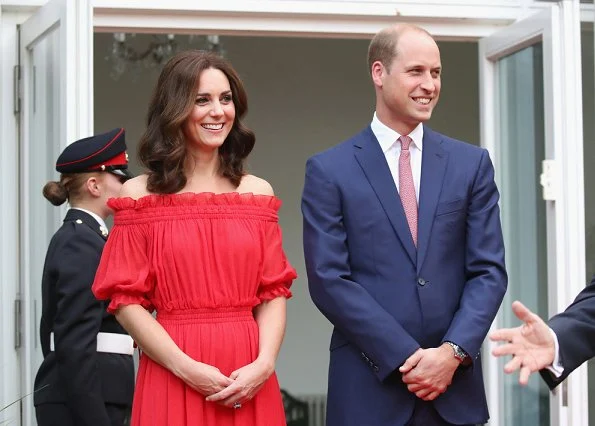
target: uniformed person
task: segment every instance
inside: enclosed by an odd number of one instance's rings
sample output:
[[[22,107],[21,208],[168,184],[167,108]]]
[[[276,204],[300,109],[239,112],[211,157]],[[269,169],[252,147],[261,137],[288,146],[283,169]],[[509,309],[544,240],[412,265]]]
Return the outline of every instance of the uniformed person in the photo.
[[[133,342],[113,316],[106,312],[106,301],[97,301],[90,290],[108,233],[104,220],[113,213],[106,203],[108,198],[117,196],[123,182],[129,178],[124,129],[118,128],[106,133],[79,140],[66,147],[56,162],[56,170],[61,173],[59,182],[48,182],[43,189],[44,196],[54,205],[60,205],[67,201],[71,204],[62,225],[52,238],[46,256],[42,280],[42,311],[40,335],[44,358],[36,377],[34,399],[38,426],[119,426],[127,424],[131,408],[134,385]]]

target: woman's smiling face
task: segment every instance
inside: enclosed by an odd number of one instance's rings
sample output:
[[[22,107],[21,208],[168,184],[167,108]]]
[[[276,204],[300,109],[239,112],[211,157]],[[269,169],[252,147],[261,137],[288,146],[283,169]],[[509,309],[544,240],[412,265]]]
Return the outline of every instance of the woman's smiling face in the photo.
[[[223,72],[214,68],[209,68],[201,72],[199,79],[199,86],[195,98],[194,105],[182,128],[188,146],[204,150],[218,149],[224,142],[233,127],[235,116],[235,110],[229,80]]]

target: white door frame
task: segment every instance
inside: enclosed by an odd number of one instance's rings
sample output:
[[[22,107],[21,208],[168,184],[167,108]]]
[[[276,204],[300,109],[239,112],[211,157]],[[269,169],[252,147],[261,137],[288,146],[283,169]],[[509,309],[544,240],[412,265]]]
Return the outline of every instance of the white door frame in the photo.
[[[496,61],[539,40],[543,41],[545,134],[546,158],[556,160],[558,183],[555,200],[546,202],[548,221],[548,295],[550,316],[563,310],[586,284],[585,261],[583,153],[580,31],[580,10],[577,2],[565,0],[551,5],[550,11],[516,23],[480,42],[480,78],[481,136],[482,146],[489,149],[497,164],[498,112]],[[551,424],[578,426],[588,424],[588,381],[585,365],[571,376],[550,399]],[[486,364],[489,386],[488,393],[493,415],[493,424],[499,424],[494,407],[499,406],[500,379],[502,374],[495,359],[490,357]],[[486,348],[490,353],[495,344],[489,341]]]
[[[95,32],[129,31],[134,32],[215,33],[221,35],[254,35],[355,38],[369,38],[380,29],[398,21],[405,21],[422,26],[440,40],[474,40],[486,36],[518,19],[546,6],[540,3],[520,7],[520,1],[502,0],[488,3],[477,0],[458,1],[448,0],[434,3],[415,0],[396,3],[389,1],[326,1],[232,0],[213,2],[191,2],[183,0],[173,0],[165,3],[158,0],[139,1],[135,0],[93,0]]]
[[[91,9],[87,0],[50,0],[21,25],[21,50],[20,54],[22,77],[21,109],[20,170],[19,214],[20,291],[22,298],[22,346],[20,350],[21,395],[29,395],[34,391],[33,383],[36,372],[36,360],[40,358],[41,349],[38,343],[38,325],[41,309],[41,300],[34,301],[36,292],[32,291],[33,286],[40,284],[31,282],[31,265],[35,262],[36,270],[40,270],[43,259],[30,259],[32,240],[30,233],[30,222],[36,220],[35,213],[29,210],[29,199],[39,196],[39,192],[30,193],[30,166],[27,160],[36,149],[35,140],[31,140],[30,133],[33,112],[32,95],[35,89],[32,56],[31,50],[48,34],[58,31],[58,67],[60,74],[59,88],[55,88],[59,99],[59,104],[57,140],[50,139],[60,150],[68,144],[91,133],[93,128],[92,51],[92,28]],[[32,396],[23,401],[23,422],[26,426],[35,424]],[[49,242],[45,240],[45,235],[40,235],[35,243],[46,247]],[[52,72],[39,67],[37,73]],[[48,158],[47,162],[53,163],[55,159]],[[58,222],[52,228],[57,228]]]
[[[13,72],[18,59],[16,26],[26,20],[27,14],[19,13],[5,14],[0,10],[0,81],[0,87],[7,90],[0,90],[0,140],[4,142],[0,144],[0,193],[2,197],[3,207],[0,211],[0,234],[3,238],[0,242],[0,330],[0,378],[0,409],[18,400],[22,395],[20,387],[20,376],[18,366],[18,352],[15,348],[15,303],[19,290],[18,215],[19,185],[15,182],[19,172],[18,161],[18,128],[14,113],[15,103],[13,89]],[[17,403],[0,413],[0,422],[18,420],[20,416],[20,407]]]
[[[394,1],[368,0],[344,2],[339,8],[337,0],[318,1],[310,0],[222,0],[215,2],[197,2],[189,0],[83,0],[72,17],[80,29],[88,24],[88,20],[92,20],[93,31],[110,32],[122,31],[143,32],[210,33],[215,34],[364,38],[368,38],[381,28],[398,20],[403,20],[423,26],[441,40],[477,40],[487,36],[508,25],[550,5],[546,3],[531,3],[526,0],[503,0],[488,2],[481,0],[447,0],[423,2],[418,0],[406,0],[399,2],[397,8]],[[558,263],[557,282],[566,282],[568,287],[558,289],[557,305],[550,308],[552,313],[562,310],[584,283],[584,234],[579,227],[584,227],[584,208],[575,208],[583,203],[582,147],[575,147],[580,139],[581,126],[568,129],[555,129],[557,142],[561,140],[561,134],[575,145],[572,153],[564,152],[559,156],[565,162],[560,171],[566,185],[573,183],[573,188],[564,188],[556,212],[558,220],[556,238],[566,251]],[[76,35],[71,42],[81,41],[69,55],[77,61],[72,68],[74,75],[85,69],[79,78],[70,78],[71,82],[80,84],[79,88],[69,87],[69,97],[78,97],[77,105],[83,110],[73,109],[69,115],[65,141],[72,141],[93,131],[92,34],[86,34],[82,40]],[[18,188],[5,184],[14,180],[18,156],[3,144],[0,159],[3,200],[18,199]],[[564,0],[560,7],[561,20],[564,24],[557,42],[564,44],[562,51],[569,55],[572,51],[572,37],[577,37],[576,8],[571,6],[572,0]],[[0,0],[2,25],[3,32],[9,14],[22,20],[23,14],[30,14],[48,0]],[[17,219],[9,212],[0,212],[0,225],[10,232],[3,232],[3,236],[15,234],[14,244],[2,243],[0,254],[18,252]],[[577,93],[580,100],[580,66],[576,69],[579,75],[567,75],[574,70],[566,68],[565,73],[567,77],[561,92],[565,99],[571,99],[571,93]],[[571,103],[558,108],[556,117],[581,118]],[[3,337],[9,333],[12,305],[2,311]],[[4,59],[10,50],[4,50],[0,80],[3,88],[10,87],[5,83],[11,80]],[[568,382],[570,395],[575,394],[584,386],[572,377]],[[16,135],[9,125],[0,130],[3,140],[13,140]],[[7,108],[0,107],[3,123],[11,123],[14,118]],[[2,277],[18,277],[18,268],[7,266]],[[12,293],[4,298],[7,287],[3,287],[2,303],[12,302]],[[9,399],[10,392],[0,392],[0,401]],[[16,371],[9,365],[0,371]],[[11,360],[10,356],[2,355],[0,361]],[[568,234],[560,235],[563,223]],[[3,95],[3,100],[11,94],[7,89]],[[3,48],[8,38],[0,38]],[[87,9],[87,14],[80,14],[80,8]],[[582,376],[587,381],[585,374],[578,373],[573,376]],[[562,119],[556,121],[568,123],[573,121]],[[592,6],[587,13],[592,16]],[[11,256],[1,258],[10,261]]]

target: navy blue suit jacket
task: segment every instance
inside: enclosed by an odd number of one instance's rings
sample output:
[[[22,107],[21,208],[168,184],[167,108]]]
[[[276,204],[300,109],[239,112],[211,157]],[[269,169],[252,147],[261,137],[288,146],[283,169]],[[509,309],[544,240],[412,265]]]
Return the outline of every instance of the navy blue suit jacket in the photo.
[[[581,291],[571,305],[563,312],[551,318],[548,325],[554,330],[558,339],[560,358],[564,371],[561,377],[556,378],[546,370],[541,371],[542,376],[548,385],[552,389],[562,382],[573,371],[586,361],[595,356],[595,275],[590,284]]]
[[[311,297],[316,305],[334,326],[330,349],[327,418],[327,426],[363,426],[404,425],[411,416],[416,396],[408,391],[396,369],[419,348],[437,347],[446,340],[456,343],[475,359],[471,366],[458,368],[450,387],[433,403],[442,417],[452,423],[482,423],[489,419],[479,356],[480,348],[504,295],[507,284],[498,202],[499,196],[494,180],[494,170],[486,150],[447,137],[424,127],[418,223],[418,248],[414,245],[399,196],[384,155],[370,127],[354,137],[308,160],[302,203],[304,222],[304,249]]]

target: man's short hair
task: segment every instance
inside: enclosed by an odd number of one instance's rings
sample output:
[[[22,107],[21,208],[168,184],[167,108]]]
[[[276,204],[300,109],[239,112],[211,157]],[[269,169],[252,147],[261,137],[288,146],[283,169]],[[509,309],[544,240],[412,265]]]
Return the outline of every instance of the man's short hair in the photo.
[[[368,71],[371,73],[372,64],[377,61],[380,61],[390,74],[390,67],[397,54],[397,47],[398,41],[401,35],[408,31],[415,31],[424,33],[433,38],[431,34],[426,30],[418,26],[410,24],[398,24],[385,28],[379,31],[373,38],[370,43],[368,50]]]

